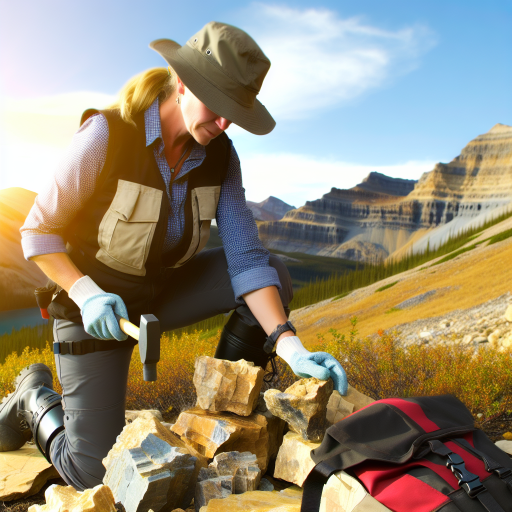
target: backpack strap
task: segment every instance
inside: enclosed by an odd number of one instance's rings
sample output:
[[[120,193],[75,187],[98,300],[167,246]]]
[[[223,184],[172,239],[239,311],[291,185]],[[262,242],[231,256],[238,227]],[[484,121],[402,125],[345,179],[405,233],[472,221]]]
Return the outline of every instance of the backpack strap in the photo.
[[[506,483],[508,488],[511,493],[512,491],[512,468],[504,467],[493,459],[487,454],[485,454],[475,448],[466,440],[462,438],[457,438],[453,440],[478,457],[484,462],[486,471],[495,473]]]
[[[457,479],[459,484],[466,492],[469,497],[473,499],[477,499],[488,512],[505,512],[481,482],[478,476],[468,471],[465,466],[463,458],[459,455],[453,452],[445,445],[438,440],[433,440],[428,442],[432,452],[448,459],[446,465],[453,473]]]
[[[330,464],[329,460],[318,463],[308,475],[303,485],[303,496],[301,506],[301,512],[319,512],[323,488],[330,476],[340,469]]]

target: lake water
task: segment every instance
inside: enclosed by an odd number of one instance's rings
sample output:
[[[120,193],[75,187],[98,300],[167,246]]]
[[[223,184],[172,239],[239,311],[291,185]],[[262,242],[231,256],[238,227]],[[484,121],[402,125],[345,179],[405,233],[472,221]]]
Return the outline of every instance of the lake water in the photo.
[[[0,335],[11,332],[13,328],[17,331],[23,327],[33,327],[47,323],[49,321],[42,318],[39,308],[35,307],[35,308],[22,309],[6,311],[0,311]]]

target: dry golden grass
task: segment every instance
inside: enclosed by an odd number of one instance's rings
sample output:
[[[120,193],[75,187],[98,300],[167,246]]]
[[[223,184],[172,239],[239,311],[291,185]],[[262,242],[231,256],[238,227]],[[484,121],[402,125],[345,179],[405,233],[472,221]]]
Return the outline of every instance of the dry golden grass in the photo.
[[[335,302],[328,302],[322,305],[293,312],[292,316],[302,340],[311,347],[317,344],[317,331],[326,331],[331,328],[347,331],[350,327],[349,317],[355,316],[359,319],[360,335],[365,336],[375,334],[379,329],[386,330],[400,324],[426,318],[441,316],[457,309],[466,309],[496,298],[512,289],[512,238],[488,247],[480,246],[449,261],[439,265],[432,266],[436,259],[423,266],[424,270],[415,269],[396,275],[355,292],[354,296],[348,296]],[[431,290],[441,290],[425,302],[413,308],[386,314],[392,308],[405,300]],[[376,289],[397,280],[401,281],[387,290],[375,294]],[[321,324],[314,325],[321,320]]]

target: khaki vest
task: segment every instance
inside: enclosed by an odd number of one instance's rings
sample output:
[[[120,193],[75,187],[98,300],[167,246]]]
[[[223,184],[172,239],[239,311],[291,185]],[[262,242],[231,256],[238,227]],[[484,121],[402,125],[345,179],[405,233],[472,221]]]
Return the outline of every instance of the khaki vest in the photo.
[[[181,243],[163,258],[162,251],[170,209],[165,183],[154,158],[153,145],[147,146],[143,113],[135,118],[136,126],[124,123],[116,111],[100,111],[108,121],[109,141],[106,160],[94,193],[66,229],[65,234],[71,259],[84,274],[89,276],[105,291],[121,295],[130,312],[148,311],[149,303],[154,293],[154,282],[165,268],[182,266],[203,248],[208,240],[211,220],[215,218],[221,188],[228,166],[231,143],[225,133],[213,140],[206,147],[206,157],[202,163],[182,178],[188,182],[185,206],[185,228]],[[80,322],[80,313],[77,307],[62,290],[48,309],[54,317]],[[82,117],[82,123],[99,110],[87,110]]]

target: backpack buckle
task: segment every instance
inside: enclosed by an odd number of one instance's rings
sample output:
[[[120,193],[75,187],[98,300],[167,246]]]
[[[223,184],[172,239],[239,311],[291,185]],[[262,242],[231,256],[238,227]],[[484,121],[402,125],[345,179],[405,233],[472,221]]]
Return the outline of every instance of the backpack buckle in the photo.
[[[457,454],[453,452],[447,455],[449,460],[447,461],[446,466],[450,469],[457,479],[459,484],[466,492],[470,498],[474,498],[481,492],[485,491],[486,489],[481,482],[477,475],[470,473],[465,467],[464,460]]]
[[[494,468],[494,471],[499,477],[501,479],[507,478],[512,475],[512,470],[509,468],[501,467],[497,467],[499,468]]]

